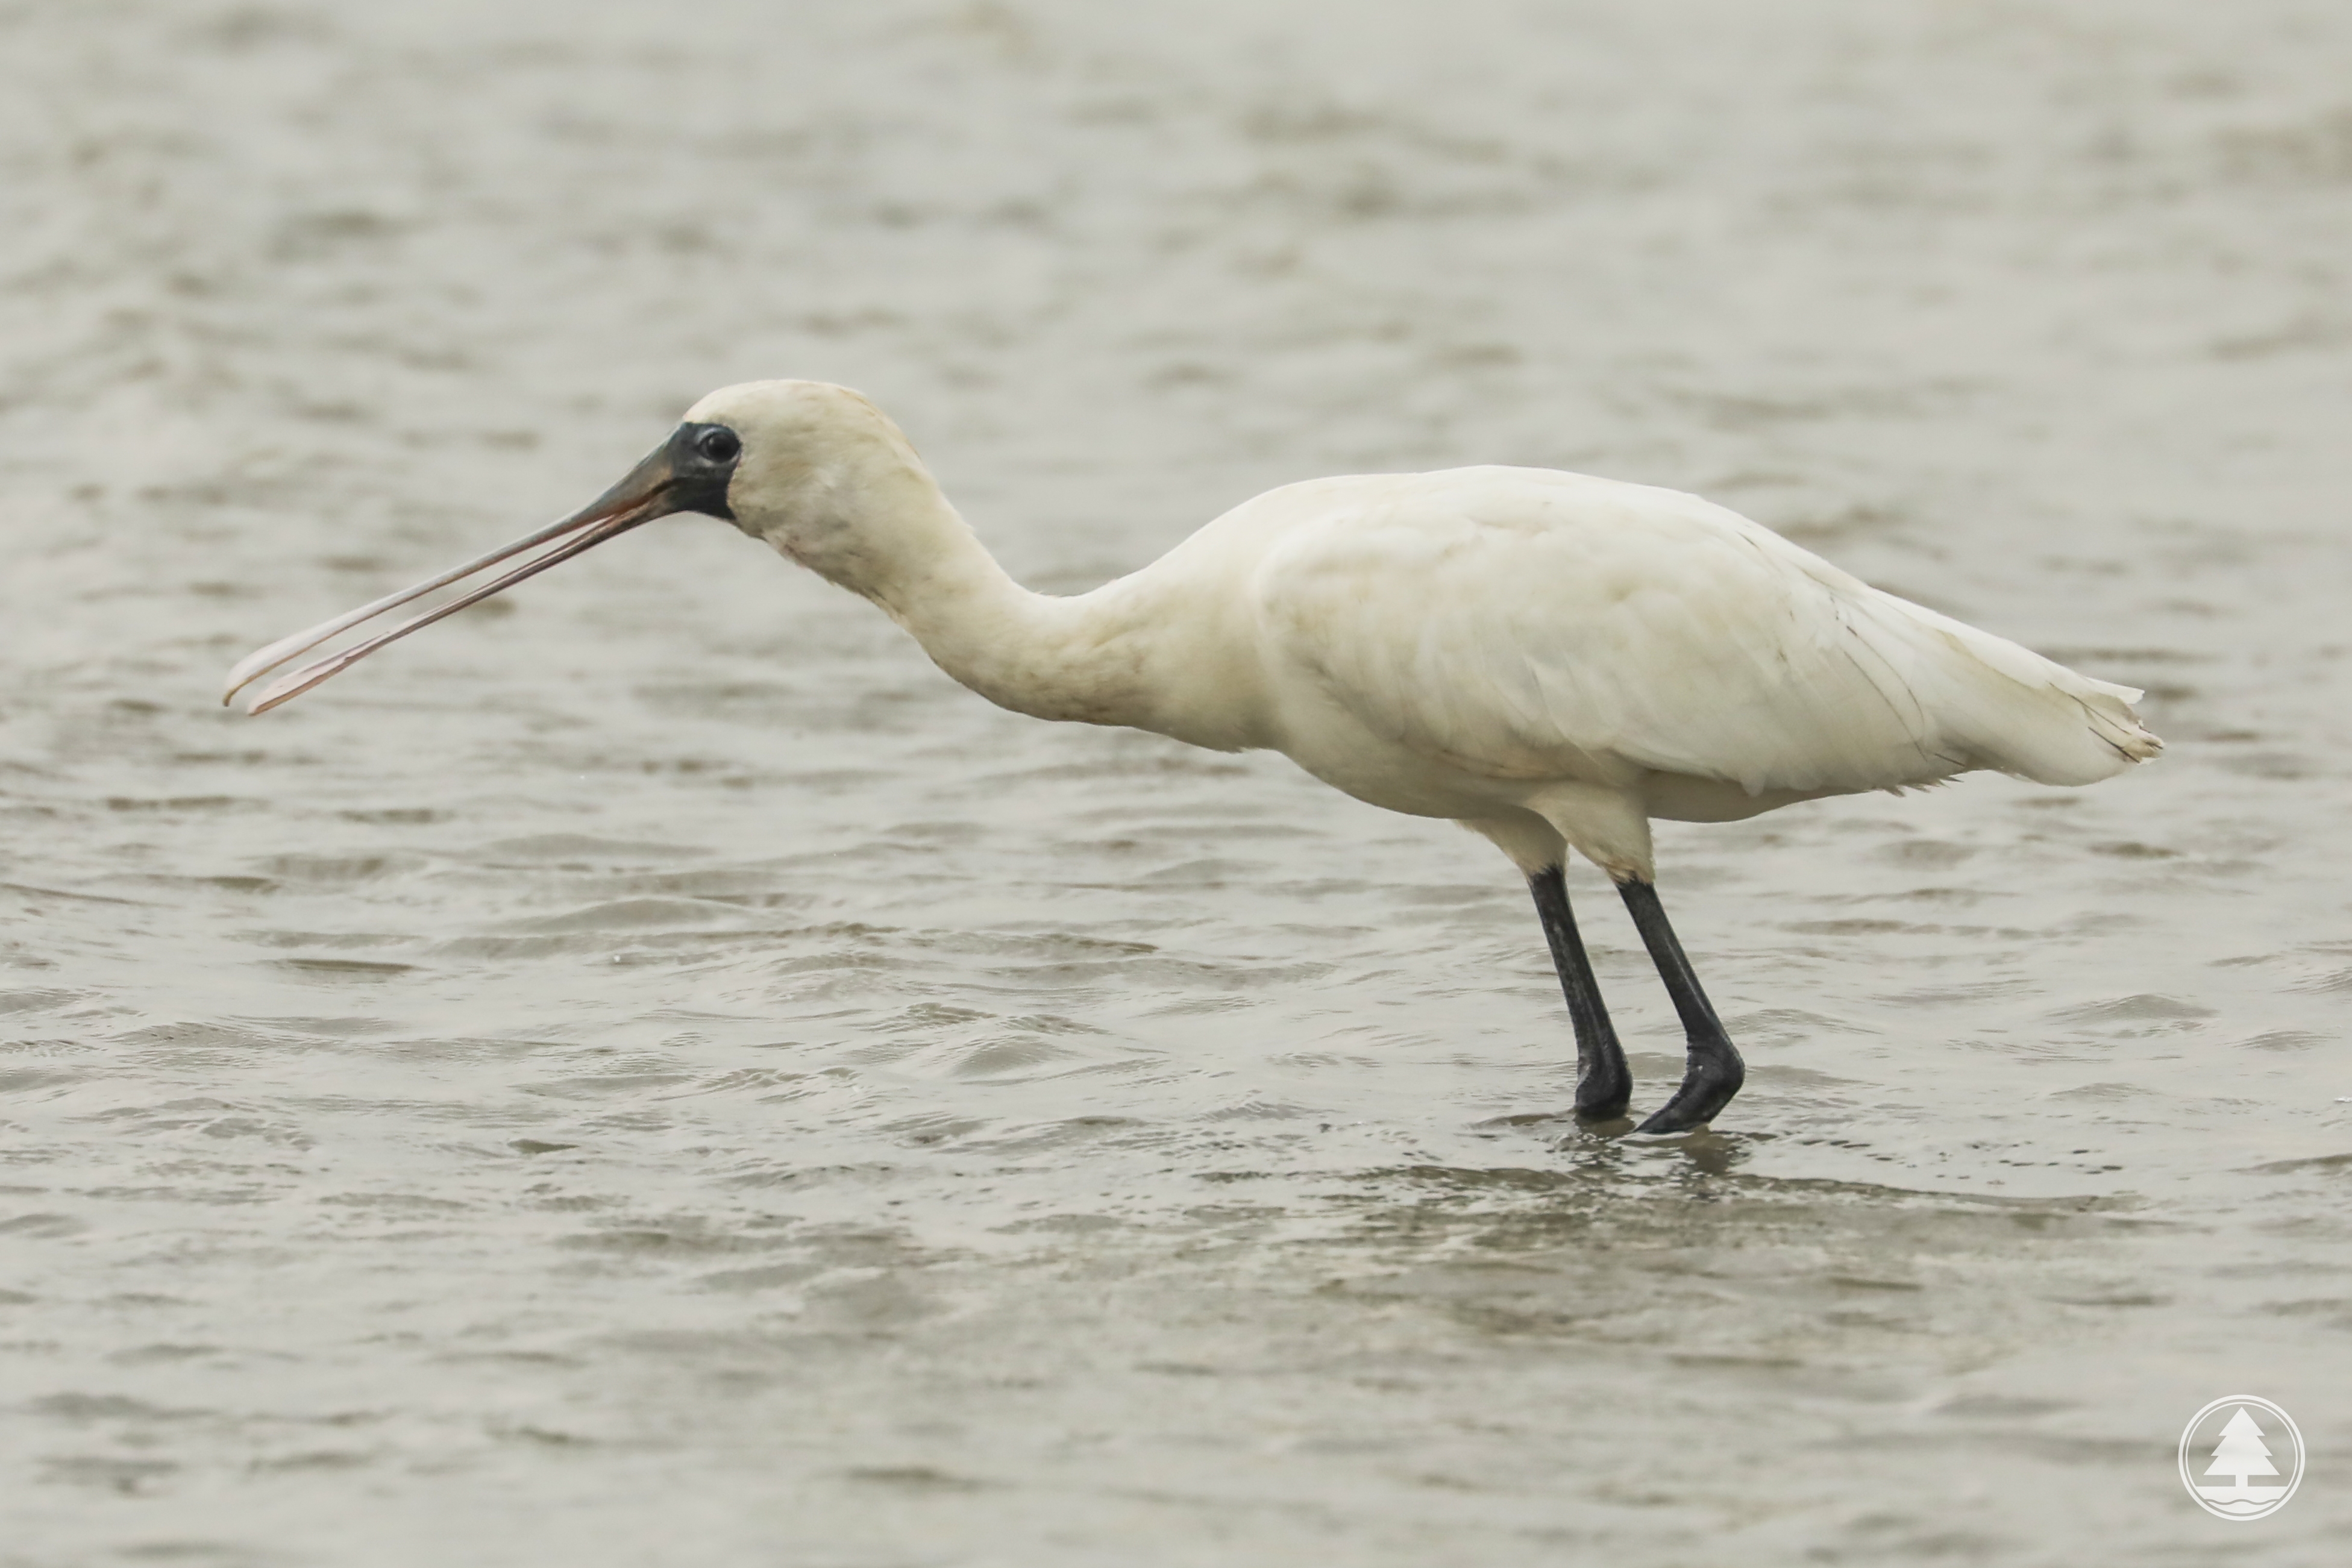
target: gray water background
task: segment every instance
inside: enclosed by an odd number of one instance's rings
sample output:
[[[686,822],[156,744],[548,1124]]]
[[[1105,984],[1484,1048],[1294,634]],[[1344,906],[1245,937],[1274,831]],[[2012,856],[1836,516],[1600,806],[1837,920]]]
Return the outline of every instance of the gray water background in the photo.
[[[959,1565],[2339,1563],[2352,1521],[2352,1134],[2343,1019],[2351,987],[2352,9],[2318,1],[1381,5],[236,5],[39,0],[0,7],[0,1563]],[[1136,567],[1256,489],[1319,473],[1500,461],[1562,466],[1706,492],[1881,584],[2148,692],[2162,762],[2081,794],[1989,779],[1661,833],[1662,887],[1753,1075],[1717,1134],[1641,1148],[1567,1123],[1573,1046],[1524,890],[1485,843],[1338,798],[1282,762],[1012,717],[954,687],[881,616],[708,521],[648,528],[257,721],[215,707],[220,671],[252,646],[465,557],[586,500],[713,385],[776,374],[848,382],[889,408],[1015,574],[1067,591]],[[2196,1407],[2233,1392],[2283,1402],[2315,1455],[2296,1500],[2258,1525],[2210,1520],[2180,1490],[2173,1445]],[[1648,1108],[1679,1070],[1673,1016],[1605,886],[1579,867],[1576,893]]]

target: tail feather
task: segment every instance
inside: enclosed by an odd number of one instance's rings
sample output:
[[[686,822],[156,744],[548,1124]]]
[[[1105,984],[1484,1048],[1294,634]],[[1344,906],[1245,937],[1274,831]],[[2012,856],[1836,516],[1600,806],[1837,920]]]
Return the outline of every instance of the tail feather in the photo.
[[[1913,687],[1941,732],[1942,749],[1964,752],[1972,766],[1986,767],[2048,784],[2082,785],[2107,778],[2161,752],[2162,742],[2143,724],[2131,705],[2143,692],[2082,675],[2021,646],[1900,599],[1879,594],[1917,629],[1910,641],[1919,657],[1909,673]]]
[[[2095,690],[2082,700],[2094,732],[2132,763],[2150,760],[2164,750],[2162,740],[2145,727],[2131,704],[2144,695],[2141,690],[2095,680],[2065,671]]]

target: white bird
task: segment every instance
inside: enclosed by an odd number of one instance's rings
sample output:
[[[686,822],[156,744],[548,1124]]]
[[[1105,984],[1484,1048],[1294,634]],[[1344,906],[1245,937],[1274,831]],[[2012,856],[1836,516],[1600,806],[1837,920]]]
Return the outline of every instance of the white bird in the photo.
[[[1822,795],[1928,785],[1979,768],[2071,786],[2110,777],[2161,750],[2129,706],[2140,692],[2084,677],[2014,644],[1875,589],[1738,514],[1685,493],[1554,470],[1501,467],[1316,479],[1278,488],[1229,510],[1146,568],[1076,597],[1041,595],[1013,582],[977,539],[898,426],[856,392],[816,382],[772,381],[730,386],[701,400],[666,443],[583,510],[477,561],[261,649],[231,670],[225,702],[261,675],[352,626],[543,544],[550,547],[453,601],[295,671],[257,695],[253,713],[278,706],[391,641],[646,521],[679,511],[710,513],[882,608],[953,679],[1001,706],[1038,718],[1135,727],[1215,751],[1275,750],[1348,795],[1398,812],[1455,821],[1492,840],[1529,880],[1579,1044],[1576,1111],[1592,1122],[1623,1116],[1632,1079],[1569,908],[1561,867],[1571,847],[1612,878],[1670,994],[1687,1036],[1687,1073],[1672,1099],[1634,1131],[1674,1133],[1708,1123],[1740,1087],[1745,1068],[1685,956],[1655,893],[1650,820],[1729,821]]]

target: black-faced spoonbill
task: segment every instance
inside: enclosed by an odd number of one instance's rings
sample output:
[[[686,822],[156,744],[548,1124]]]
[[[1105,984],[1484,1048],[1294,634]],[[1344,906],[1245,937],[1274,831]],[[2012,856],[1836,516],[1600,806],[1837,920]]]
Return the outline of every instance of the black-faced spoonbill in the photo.
[[[587,509],[472,563],[259,650],[230,671],[227,695],[344,630],[543,545],[488,584],[268,685],[251,704],[256,714],[293,698],[385,644],[642,523],[676,512],[710,513],[882,608],[952,678],[1001,706],[1039,718],[1136,727],[1216,751],[1275,750],[1350,796],[1402,813],[1454,820],[1491,839],[1528,878],[1574,1023],[1579,1115],[1603,1121],[1624,1113],[1632,1079],[1569,907],[1561,867],[1570,846],[1612,878],[1673,1000],[1687,1037],[1687,1073],[1672,1099],[1634,1131],[1674,1133],[1708,1123],[1739,1089],[1745,1069],[1669,924],[1655,890],[1650,819],[1726,822],[1822,795],[1929,784],[1979,768],[2071,786],[2107,778],[2161,750],[2129,706],[2140,692],[2084,677],[2013,644],[1874,589],[1730,510],[1678,492],[1552,470],[1493,467],[1312,480],[1274,489],[1225,513],[1147,568],[1075,598],[1036,595],[1012,582],[969,529],[896,425],[856,392],[824,384],[780,380],[731,386],[703,398],[667,441]]]

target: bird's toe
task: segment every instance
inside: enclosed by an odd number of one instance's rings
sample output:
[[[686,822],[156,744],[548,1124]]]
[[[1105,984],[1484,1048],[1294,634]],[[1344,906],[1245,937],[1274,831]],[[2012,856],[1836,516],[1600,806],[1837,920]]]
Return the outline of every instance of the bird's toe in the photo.
[[[1630,1101],[1631,1087],[1630,1078],[1607,1082],[1579,1084],[1575,1100],[1575,1114],[1582,1121],[1605,1121],[1622,1119],[1625,1115]]]
[[[1685,1132],[1707,1125],[1733,1098],[1745,1081],[1744,1063],[1726,1041],[1713,1046],[1706,1058],[1695,1064],[1668,1102],[1633,1130],[1640,1135],[1668,1135]]]

